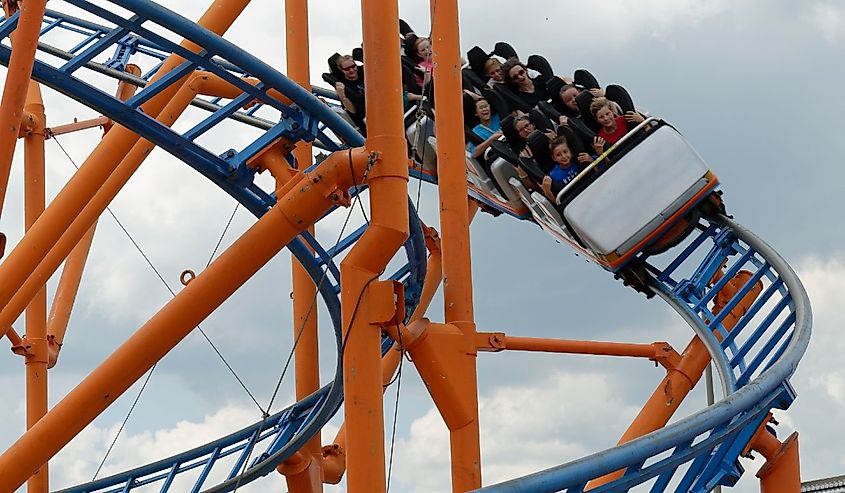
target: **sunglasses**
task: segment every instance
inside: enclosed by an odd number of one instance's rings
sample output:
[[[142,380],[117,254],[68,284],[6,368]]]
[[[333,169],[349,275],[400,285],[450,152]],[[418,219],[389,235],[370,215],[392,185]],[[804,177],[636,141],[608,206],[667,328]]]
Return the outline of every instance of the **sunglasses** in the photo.
[[[341,70],[345,72],[348,72],[357,69],[357,66],[353,64],[353,65],[345,67],[341,67]]]

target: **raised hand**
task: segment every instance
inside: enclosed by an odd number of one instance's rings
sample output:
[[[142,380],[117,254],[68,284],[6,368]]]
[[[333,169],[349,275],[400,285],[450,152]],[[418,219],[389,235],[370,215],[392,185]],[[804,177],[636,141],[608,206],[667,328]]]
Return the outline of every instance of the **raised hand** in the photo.
[[[632,123],[638,123],[636,124],[642,123],[645,119],[642,115],[637,112],[631,111],[625,113],[625,120]]]
[[[604,152],[604,147],[606,143],[606,140],[599,136],[596,136],[593,141],[593,147],[597,154],[600,154]]]

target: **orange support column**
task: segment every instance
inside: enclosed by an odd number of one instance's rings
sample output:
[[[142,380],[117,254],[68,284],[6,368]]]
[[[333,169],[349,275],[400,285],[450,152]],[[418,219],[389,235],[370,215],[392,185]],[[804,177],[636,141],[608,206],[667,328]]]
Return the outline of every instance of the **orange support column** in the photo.
[[[350,167],[348,153],[328,158],[315,172],[303,176],[279,202],[203,272],[178,294],[49,412],[0,456],[0,492],[12,492],[113,402],[203,320],[298,234],[304,225],[314,224],[331,205],[331,197],[351,186],[353,169],[359,180],[367,157],[361,153],[353,154]]]
[[[26,356],[26,422],[28,430],[48,412],[48,392],[47,369],[48,365],[47,324],[47,297],[46,286],[42,285],[26,309],[26,340],[30,348]],[[28,231],[45,209],[45,137],[46,119],[39,84],[30,81],[25,109],[24,142],[25,226]],[[48,467],[45,462],[28,481],[27,492],[32,493],[47,493],[49,489]]]
[[[381,380],[380,329],[377,322],[386,322],[387,314],[396,312],[393,290],[373,289],[380,284],[377,280],[390,260],[408,237],[408,216],[407,201],[408,161],[404,135],[400,57],[398,39],[398,0],[362,0],[362,10],[368,128],[367,150],[371,152],[371,168],[369,175],[371,214],[369,227],[341,264],[341,293],[344,336],[343,371],[344,381],[344,408],[347,442],[347,481],[349,493],[383,493],[386,488],[385,468],[383,402]]]
[[[319,389],[319,365],[317,311],[315,304],[317,292],[314,282],[297,260],[292,256],[293,321],[295,352],[296,398],[301,399]],[[308,0],[285,0],[287,76],[310,92],[311,88],[310,81],[308,15]],[[300,464],[290,470],[280,469],[286,476],[288,490],[292,493],[317,493],[323,491],[321,466],[322,462],[321,433],[317,432],[300,450]],[[312,147],[310,143],[299,142],[293,152],[299,170],[303,170],[309,167],[312,161]]]
[[[10,58],[0,106],[0,164],[0,214],[2,214],[13,156],[21,125],[38,40],[47,0],[28,0],[20,4],[21,9],[17,27],[13,35],[13,48]],[[0,243],[5,244],[5,238],[0,232]],[[7,10],[7,15],[11,14],[12,10]]]
[[[457,326],[463,333],[469,348],[475,348],[475,327],[473,310],[469,226],[469,207],[467,198],[465,145],[463,127],[460,46],[457,0],[432,0],[432,22],[435,90],[438,176],[441,205],[442,250],[444,282],[445,322]],[[464,358],[471,360],[462,365],[468,373],[460,378],[462,390],[475,408],[473,420],[457,429],[451,429],[452,491],[465,491],[481,487],[480,444],[478,425],[476,351],[472,349],[465,353]]]
[[[0,306],[5,306],[17,289],[32,273],[69,226],[75,221],[85,205],[99,190],[123,158],[141,138],[120,125],[116,127],[108,133],[70,181],[53,201],[29,234],[24,236],[0,268]],[[197,23],[219,34],[225,32],[249,2],[245,0],[216,0]],[[144,104],[141,109],[149,115],[157,116],[180,88],[183,83],[176,83]],[[153,79],[162,77],[181,62],[181,58],[171,55]],[[72,245],[76,244],[93,221],[72,240]],[[10,323],[0,322],[0,334],[4,334]],[[194,50],[200,49],[192,43],[183,42],[184,46]],[[95,215],[101,214],[105,207]]]

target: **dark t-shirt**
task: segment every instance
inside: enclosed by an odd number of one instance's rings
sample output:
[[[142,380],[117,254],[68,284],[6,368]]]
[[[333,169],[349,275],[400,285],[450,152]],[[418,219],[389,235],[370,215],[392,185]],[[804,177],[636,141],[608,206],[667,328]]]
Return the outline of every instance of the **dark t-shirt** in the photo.
[[[513,93],[530,108],[535,107],[539,102],[548,100],[549,96],[546,90],[544,83],[536,78],[533,79],[534,85],[534,92],[528,93],[517,90]]]

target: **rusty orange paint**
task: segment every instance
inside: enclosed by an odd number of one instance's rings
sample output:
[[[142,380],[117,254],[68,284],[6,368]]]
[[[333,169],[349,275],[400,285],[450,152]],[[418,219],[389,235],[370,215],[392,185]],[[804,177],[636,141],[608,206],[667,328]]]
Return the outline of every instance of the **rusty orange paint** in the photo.
[[[72,123],[56,126],[49,129],[49,135],[52,137],[66,134],[88,129],[101,127],[105,130],[112,125],[112,121],[107,117],[102,116],[94,118],[80,121],[75,121]]]
[[[542,352],[593,355],[646,358],[656,362],[667,368],[675,368],[680,362],[681,356],[666,342],[656,342],[649,344],[621,343],[613,342],[552,339],[508,336],[503,333],[484,333],[478,332],[476,342],[478,350],[496,352],[504,350],[512,350]]]

